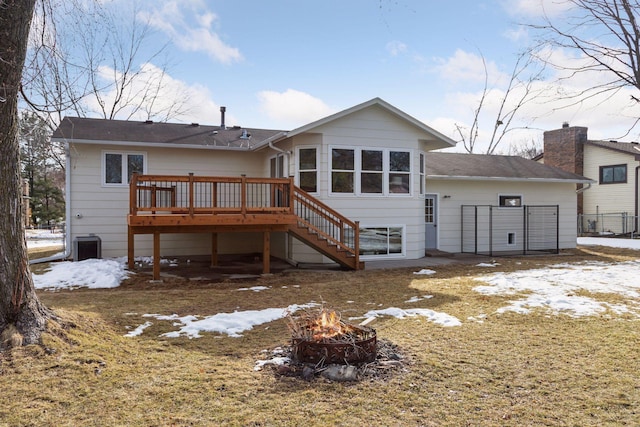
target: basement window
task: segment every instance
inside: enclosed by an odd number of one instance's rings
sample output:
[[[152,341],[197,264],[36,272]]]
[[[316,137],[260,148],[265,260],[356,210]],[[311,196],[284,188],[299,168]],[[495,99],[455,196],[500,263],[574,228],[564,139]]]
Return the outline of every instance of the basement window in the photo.
[[[373,226],[371,227],[364,227],[360,228],[360,256],[400,256],[404,254],[404,226]]]

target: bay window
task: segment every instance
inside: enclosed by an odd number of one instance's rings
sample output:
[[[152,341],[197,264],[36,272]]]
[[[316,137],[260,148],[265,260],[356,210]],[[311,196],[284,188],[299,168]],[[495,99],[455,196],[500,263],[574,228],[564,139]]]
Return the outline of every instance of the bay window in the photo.
[[[353,148],[331,148],[330,192],[334,194],[344,193],[355,194],[378,195],[404,194],[408,196],[411,192],[411,151],[406,151],[383,149]]]

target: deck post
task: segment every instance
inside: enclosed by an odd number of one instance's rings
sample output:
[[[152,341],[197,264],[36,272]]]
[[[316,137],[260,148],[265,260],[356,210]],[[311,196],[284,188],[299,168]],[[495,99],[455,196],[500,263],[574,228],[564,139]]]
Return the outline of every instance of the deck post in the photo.
[[[354,246],[355,266],[355,270],[359,270],[360,266],[359,254],[360,238],[359,221],[355,221],[354,234]]]
[[[270,273],[270,232],[266,230],[263,234],[263,274],[267,274]]]
[[[246,215],[247,207],[247,187],[246,176],[245,174],[241,174],[241,211],[242,215]]]
[[[289,202],[288,200],[289,206],[288,204],[290,214],[294,214],[295,212],[295,188],[294,177],[289,177],[289,186],[288,190]]]
[[[211,265],[209,266],[213,267],[218,266],[218,234],[216,233],[211,233]]]
[[[188,187],[189,195],[189,214],[192,218],[194,215],[194,173],[190,172],[189,175],[189,189]]]
[[[128,256],[127,254],[128,262],[128,269],[132,271],[133,271],[135,265],[134,262],[134,234],[131,229],[131,227],[128,227]]]
[[[160,280],[160,232],[154,232],[153,235],[153,280]]]

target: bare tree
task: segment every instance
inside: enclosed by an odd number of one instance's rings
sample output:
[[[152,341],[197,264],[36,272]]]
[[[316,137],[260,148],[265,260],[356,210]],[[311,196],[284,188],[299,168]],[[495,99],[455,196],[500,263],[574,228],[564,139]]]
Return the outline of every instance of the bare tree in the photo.
[[[108,3],[98,1],[74,0],[49,0],[39,2],[30,39],[30,46],[24,73],[22,94],[29,107],[43,118],[53,130],[64,116],[69,114],[81,117],[96,116],[107,119],[130,119],[134,117],[159,121],[167,121],[184,113],[187,100],[184,96],[178,94],[169,99],[160,97],[167,83],[167,62],[164,56],[165,46],[150,46],[151,27],[148,23],[140,21],[135,1],[130,11],[118,10],[116,14]],[[152,64],[160,60],[161,66]]]
[[[497,110],[490,123],[491,129],[485,152],[487,154],[494,154],[496,149],[507,135],[518,128],[513,126],[514,120],[523,107],[541,93],[543,89],[535,86],[541,79],[544,69],[529,50],[518,55],[507,83],[500,96]],[[495,89],[489,86],[490,77],[484,56],[481,54],[484,71],[484,86],[474,114],[472,123],[470,127],[456,124],[456,131],[464,145],[465,150],[470,153],[475,152],[479,141],[481,126],[481,118],[488,106],[488,99]]]
[[[0,160],[0,221],[0,315],[1,347],[36,343],[45,329],[47,320],[52,314],[41,303],[37,297],[28,263],[28,259],[22,219],[21,186],[18,136],[18,94],[26,52],[28,34],[34,8],[35,0],[0,0]]]
[[[586,74],[593,75],[592,86],[573,93],[563,94],[569,105],[578,104],[587,99],[601,99],[603,103],[608,98],[600,95],[613,94],[625,88],[636,88],[639,94],[630,96],[633,103],[640,103],[640,17],[640,2],[636,0],[564,0],[569,7],[565,15],[555,19],[545,16],[543,24],[529,26],[541,31],[541,46],[550,46],[578,54],[578,60],[572,63],[554,61],[553,56],[542,58],[554,66],[570,73],[561,79],[571,79]],[[636,118],[633,127],[639,122],[640,118]]]
[[[533,159],[543,153],[543,144],[540,142],[533,139],[529,140],[525,140],[520,143],[516,144],[512,143],[506,153],[508,155],[517,156],[522,157],[528,159]]]

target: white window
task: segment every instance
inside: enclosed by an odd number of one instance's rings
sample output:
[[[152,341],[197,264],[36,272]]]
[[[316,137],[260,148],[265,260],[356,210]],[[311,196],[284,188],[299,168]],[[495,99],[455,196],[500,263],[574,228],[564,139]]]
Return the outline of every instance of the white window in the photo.
[[[419,158],[420,159],[419,164],[419,192],[420,196],[425,194],[426,179],[426,170],[425,155],[424,153],[420,153]]]
[[[409,152],[403,151],[389,151],[389,192],[391,193],[410,194],[411,170],[411,157]]]
[[[363,149],[361,152],[360,193],[381,194],[383,193],[384,185],[383,151],[377,150],[367,150]]]
[[[317,148],[300,148],[298,151],[298,184],[301,189],[310,193],[316,193],[318,190]]]
[[[146,154],[137,152],[110,152],[104,151],[102,158],[102,184],[106,186],[119,186],[128,185],[134,173],[142,174],[146,173]]]
[[[383,195],[399,194],[409,195],[411,191],[411,151],[397,151],[385,149],[353,148],[341,148],[333,147],[330,151],[330,180],[331,184],[330,192],[334,194]]]
[[[400,256],[404,254],[404,226],[368,226],[360,228],[360,256]]]
[[[284,154],[278,154],[270,159],[270,178],[281,178],[286,176],[285,165],[284,158],[285,158]]]
[[[355,151],[351,149],[332,148],[331,153],[331,193],[354,193],[355,189],[355,185],[354,181],[355,177]]]

